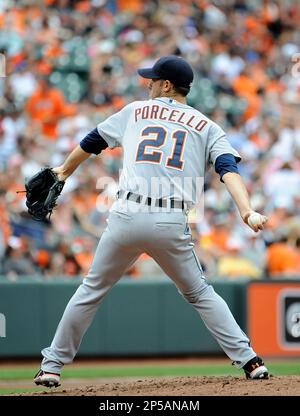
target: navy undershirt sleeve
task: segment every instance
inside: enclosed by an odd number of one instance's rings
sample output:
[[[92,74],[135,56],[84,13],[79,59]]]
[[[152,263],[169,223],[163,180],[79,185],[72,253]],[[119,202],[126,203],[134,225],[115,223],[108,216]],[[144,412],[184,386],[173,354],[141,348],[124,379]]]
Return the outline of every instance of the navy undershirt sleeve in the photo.
[[[222,178],[225,173],[230,172],[236,173],[239,174],[237,163],[240,159],[235,157],[233,154],[227,153],[221,155],[217,157],[215,164],[215,171],[220,175],[220,179],[222,183],[223,182]]]
[[[97,128],[96,128],[89,133],[88,133],[86,137],[80,142],[80,146],[84,151],[88,153],[92,153],[98,155],[103,150],[107,148],[108,146],[107,142],[104,139],[99,133]]]

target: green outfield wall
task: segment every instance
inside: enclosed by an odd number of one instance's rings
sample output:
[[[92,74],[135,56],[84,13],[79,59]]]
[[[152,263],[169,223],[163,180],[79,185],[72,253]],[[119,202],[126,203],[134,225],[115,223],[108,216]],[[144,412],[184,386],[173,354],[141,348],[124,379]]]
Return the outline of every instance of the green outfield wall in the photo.
[[[91,326],[84,338],[77,356],[143,356],[193,354],[220,354],[221,350],[204,325],[195,310],[182,298],[173,284],[166,279],[158,280],[141,279],[136,282],[124,277],[112,290],[101,305]],[[40,350],[50,344],[56,328],[68,301],[81,282],[77,280],[56,279],[51,281],[26,279],[16,282],[10,282],[4,279],[0,283],[0,313],[1,317],[0,340],[0,357],[32,357],[40,355]],[[246,282],[213,282],[214,288],[228,303],[234,316],[242,328],[246,331]]]

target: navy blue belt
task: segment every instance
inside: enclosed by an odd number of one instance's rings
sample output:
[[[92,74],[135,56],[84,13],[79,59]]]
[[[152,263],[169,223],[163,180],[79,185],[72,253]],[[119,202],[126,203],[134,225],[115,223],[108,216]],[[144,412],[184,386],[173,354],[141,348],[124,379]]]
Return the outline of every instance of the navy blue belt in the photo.
[[[163,208],[176,208],[180,209],[185,210],[187,209],[187,205],[184,201],[180,201],[172,199],[166,200],[168,199],[158,198],[144,197],[141,195],[128,191],[121,190],[117,192],[117,198],[124,198],[125,200],[129,200],[138,203],[144,203],[149,206],[153,206]]]

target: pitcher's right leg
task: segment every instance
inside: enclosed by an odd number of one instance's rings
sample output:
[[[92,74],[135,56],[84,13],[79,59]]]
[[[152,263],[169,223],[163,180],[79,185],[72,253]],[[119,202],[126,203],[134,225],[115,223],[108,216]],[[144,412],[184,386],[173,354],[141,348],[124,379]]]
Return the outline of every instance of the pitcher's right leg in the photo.
[[[161,223],[155,232],[160,233],[160,247],[152,246],[147,252],[152,256],[165,272],[175,283],[183,297],[196,309],[206,326],[220,345],[229,358],[233,361],[236,367],[241,368],[245,366],[250,360],[256,357],[256,353],[252,349],[248,338],[236,322],[227,304],[214,290],[212,286],[207,283],[203,275],[202,269],[200,264],[193,249],[193,245],[190,234],[175,226],[163,227]]]

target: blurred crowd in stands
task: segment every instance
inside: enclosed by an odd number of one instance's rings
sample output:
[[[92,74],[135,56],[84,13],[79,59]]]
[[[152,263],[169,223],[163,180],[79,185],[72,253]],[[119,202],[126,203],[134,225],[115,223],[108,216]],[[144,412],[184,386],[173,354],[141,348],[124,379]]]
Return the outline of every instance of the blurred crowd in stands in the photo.
[[[0,5],[0,60],[1,69],[0,90],[0,273],[13,280],[26,275],[37,276],[41,274],[47,278],[83,276],[87,272],[98,240],[106,225],[107,209],[114,200],[117,189],[114,181],[103,189],[97,189],[97,178],[105,177],[117,180],[122,158],[122,149],[108,150],[86,161],[67,182],[50,224],[35,222],[27,215],[24,193],[15,192],[24,189],[24,180],[46,165],[58,166],[87,133],[101,121],[133,100],[147,99],[147,83],[136,74],[137,68],[151,65],[162,55],[176,54],[186,58],[194,68],[195,78],[188,102],[218,123],[227,131],[229,140],[242,156],[240,171],[252,196],[253,208],[269,216],[266,232],[256,234],[243,224],[223,184],[211,168],[205,179],[205,217],[200,221],[193,221],[193,212],[190,213],[195,248],[208,278],[217,279],[300,277],[300,64],[300,8],[298,0],[193,0],[1,0]],[[160,273],[159,268],[145,254],[128,273],[133,278]]]

